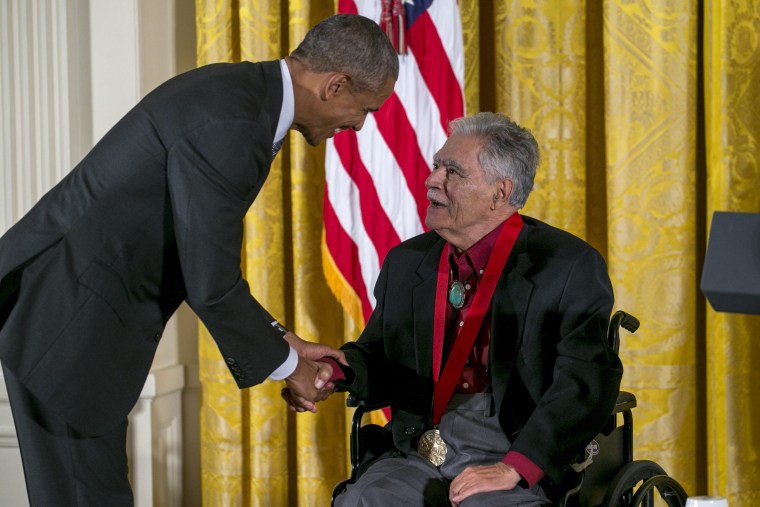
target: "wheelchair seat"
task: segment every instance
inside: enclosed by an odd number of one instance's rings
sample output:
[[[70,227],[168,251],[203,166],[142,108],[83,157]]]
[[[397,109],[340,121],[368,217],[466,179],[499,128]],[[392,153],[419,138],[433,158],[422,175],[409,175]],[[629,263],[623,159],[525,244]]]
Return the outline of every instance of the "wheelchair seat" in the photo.
[[[654,506],[655,493],[670,507],[685,507],[687,496],[686,491],[657,464],[650,460],[633,460],[633,420],[632,411],[637,405],[636,397],[632,393],[621,391],[611,415],[601,432],[586,446],[585,461],[571,465],[574,471],[555,489],[555,504],[561,507],[617,507]],[[367,457],[372,455],[372,442],[380,434],[381,428],[375,424],[361,425],[365,414],[386,407],[387,403],[361,400],[349,395],[346,402],[348,407],[355,407],[350,434],[350,449],[351,473],[349,478],[337,484],[333,491],[331,505],[335,503],[335,498],[360,477]],[[608,340],[615,353],[619,352],[621,327],[633,334],[639,327],[640,323],[635,317],[623,311],[618,311],[612,316],[608,329]],[[618,416],[622,417],[622,424],[618,424]]]

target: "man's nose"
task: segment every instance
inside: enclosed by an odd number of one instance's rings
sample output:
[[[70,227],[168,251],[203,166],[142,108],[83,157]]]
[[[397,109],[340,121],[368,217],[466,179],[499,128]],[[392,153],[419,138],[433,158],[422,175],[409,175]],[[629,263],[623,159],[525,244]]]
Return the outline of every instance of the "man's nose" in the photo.
[[[441,179],[444,172],[442,167],[438,167],[433,169],[427,177],[425,181],[425,186],[427,189],[436,188],[441,188],[442,184]]]

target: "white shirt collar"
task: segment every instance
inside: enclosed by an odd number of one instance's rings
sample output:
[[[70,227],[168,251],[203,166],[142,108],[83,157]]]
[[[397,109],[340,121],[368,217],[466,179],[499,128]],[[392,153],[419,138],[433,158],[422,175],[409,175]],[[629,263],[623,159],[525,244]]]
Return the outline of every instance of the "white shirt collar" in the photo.
[[[279,61],[281,70],[283,86],[283,102],[274,138],[275,144],[284,138],[292,124],[294,119],[294,95],[292,79],[286,61],[283,59]]]

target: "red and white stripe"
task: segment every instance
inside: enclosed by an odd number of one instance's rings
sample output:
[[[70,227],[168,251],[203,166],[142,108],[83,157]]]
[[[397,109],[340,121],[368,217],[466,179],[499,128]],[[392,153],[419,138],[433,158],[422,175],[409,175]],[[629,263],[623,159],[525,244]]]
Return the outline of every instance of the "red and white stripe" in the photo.
[[[326,149],[326,184],[324,202],[324,266],[328,282],[348,312],[363,326],[375,304],[372,290],[385,255],[397,243],[425,231],[424,220],[428,204],[424,182],[430,171],[433,155],[446,141],[448,121],[464,115],[464,60],[460,17],[456,0],[435,0],[406,30],[407,54],[399,55],[400,73],[394,92],[377,113],[368,116],[361,132],[345,131],[328,141]],[[382,9],[382,0],[339,0],[338,11],[363,15],[379,23]]]

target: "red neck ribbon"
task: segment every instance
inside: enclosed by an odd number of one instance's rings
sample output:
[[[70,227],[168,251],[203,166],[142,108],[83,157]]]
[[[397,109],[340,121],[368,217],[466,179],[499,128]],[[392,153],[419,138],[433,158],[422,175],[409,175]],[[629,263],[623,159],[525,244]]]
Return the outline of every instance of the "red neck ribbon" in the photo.
[[[463,325],[457,337],[443,370],[440,374],[444,341],[444,333],[449,272],[448,249],[444,246],[439,262],[437,280],[435,304],[433,348],[433,374],[435,385],[434,390],[432,424],[438,425],[450,399],[479,330],[483,319],[489,308],[496,285],[523,225],[522,217],[516,212],[507,219],[501,230],[488,261],[482,278]]]

